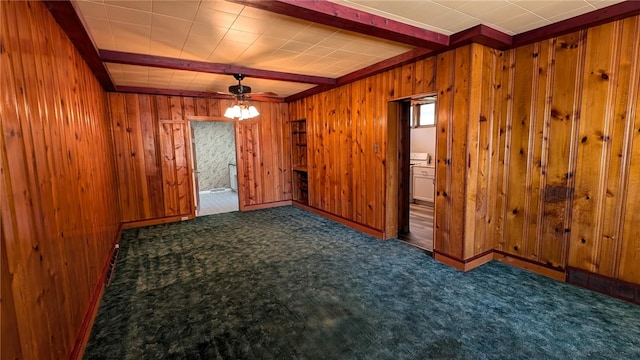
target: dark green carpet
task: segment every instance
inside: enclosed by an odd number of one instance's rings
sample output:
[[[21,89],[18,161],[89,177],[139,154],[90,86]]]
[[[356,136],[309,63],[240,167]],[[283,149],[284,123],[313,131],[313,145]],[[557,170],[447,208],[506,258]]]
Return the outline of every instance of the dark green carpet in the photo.
[[[381,241],[292,206],[244,213],[237,212],[198,218],[192,221],[124,231],[115,276],[102,301],[85,356],[89,359],[486,359],[640,359],[640,307],[498,263],[491,263],[466,274],[438,263],[421,251],[397,240]]]

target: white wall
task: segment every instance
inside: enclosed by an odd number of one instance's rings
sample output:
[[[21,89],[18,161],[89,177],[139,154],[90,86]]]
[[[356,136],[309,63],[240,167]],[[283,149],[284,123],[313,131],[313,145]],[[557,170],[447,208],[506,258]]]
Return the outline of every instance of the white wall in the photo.
[[[437,127],[432,127],[412,128],[410,136],[410,152],[414,152],[427,153],[431,154],[433,158],[435,158],[436,146],[436,131]]]

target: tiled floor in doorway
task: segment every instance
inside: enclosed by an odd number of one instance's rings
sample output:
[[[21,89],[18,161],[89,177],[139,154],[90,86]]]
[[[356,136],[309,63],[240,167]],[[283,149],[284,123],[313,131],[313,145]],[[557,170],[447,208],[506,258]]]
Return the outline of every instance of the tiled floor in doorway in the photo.
[[[200,209],[197,216],[202,216],[235,211],[239,211],[238,196],[237,192],[230,189],[218,190],[220,191],[202,192],[200,194]]]

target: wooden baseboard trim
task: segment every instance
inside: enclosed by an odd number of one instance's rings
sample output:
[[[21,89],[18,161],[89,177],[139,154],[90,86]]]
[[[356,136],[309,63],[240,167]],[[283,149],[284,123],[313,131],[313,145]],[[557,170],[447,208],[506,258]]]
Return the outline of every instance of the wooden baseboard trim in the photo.
[[[571,267],[567,267],[567,282],[574,285],[581,287],[626,301],[640,305],[640,284],[632,283],[580,269]]]
[[[543,265],[532,262],[528,260],[524,259],[496,250],[495,249],[493,259],[500,262],[523,269],[551,278],[558,281],[565,282],[566,280],[566,275],[564,271],[553,268]]]
[[[293,204],[295,206],[337,222],[367,234],[375,237],[379,239],[384,239],[384,231],[374,229],[341,217],[313,207],[294,201]]]
[[[252,205],[246,205],[244,206],[242,211],[250,211],[263,209],[270,208],[285,206],[293,204],[291,200],[285,200],[283,201],[271,202],[267,203]]]
[[[77,359],[81,360],[85,351],[93,325],[95,321],[101,300],[104,293],[106,278],[115,249],[116,244],[118,244],[123,228],[123,224],[120,224],[111,245],[111,249],[108,254],[104,263],[101,275],[93,291],[87,312],[84,318],[69,358],[73,360]]]
[[[490,250],[472,257],[468,259],[464,260],[459,259],[455,258],[434,250],[434,259],[447,265],[455,268],[459,270],[464,272],[469,271],[478,267],[492,260],[493,260],[493,250]]]
[[[122,224],[122,228],[125,229],[135,228],[161,224],[176,222],[190,220],[195,217],[192,215],[179,215],[175,216],[159,218],[143,220],[138,221],[126,222]]]

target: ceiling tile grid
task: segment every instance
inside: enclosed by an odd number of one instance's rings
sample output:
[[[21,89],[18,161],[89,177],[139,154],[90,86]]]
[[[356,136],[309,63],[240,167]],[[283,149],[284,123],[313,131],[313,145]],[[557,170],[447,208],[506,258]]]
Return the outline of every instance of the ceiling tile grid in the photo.
[[[241,66],[263,70],[336,78],[412,50],[412,46],[270,12],[224,0],[187,0],[179,1],[157,0],[141,1],[119,0],[71,0],[97,49],[134,53]],[[484,0],[480,1],[434,0],[411,1],[393,0],[328,0],[335,3],[410,25],[448,35],[483,24],[510,35],[517,34],[620,2],[620,0],[573,0],[557,1],[535,0]],[[136,86],[194,90],[199,91],[225,91],[231,80],[229,76],[117,64],[106,64],[115,86]],[[255,91],[274,91],[285,97],[307,89],[314,85],[249,78]]]

